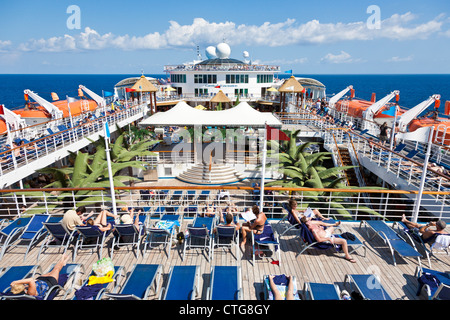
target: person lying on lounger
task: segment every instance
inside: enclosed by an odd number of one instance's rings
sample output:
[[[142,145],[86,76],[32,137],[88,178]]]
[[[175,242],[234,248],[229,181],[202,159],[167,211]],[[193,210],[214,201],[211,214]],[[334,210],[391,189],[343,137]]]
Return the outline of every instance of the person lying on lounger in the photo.
[[[102,210],[99,215],[95,218],[95,220],[91,218],[87,221],[86,225],[95,228],[99,229],[102,232],[108,231],[112,229],[113,225],[113,223],[107,222],[107,216],[112,217],[115,219],[118,217],[106,210]]]
[[[442,234],[449,234],[445,230],[446,224],[443,220],[439,220],[435,222],[431,222],[425,225],[423,225],[407,220],[407,219],[404,213],[401,220],[409,229],[419,232],[423,241],[426,243],[432,244],[436,238],[437,235]],[[430,227],[435,227],[435,230],[429,230]]]
[[[25,294],[39,297],[44,298],[50,288],[58,284],[59,276],[60,272],[67,262],[70,257],[64,254],[59,261],[49,273],[41,275],[35,279],[33,278],[28,278],[20,280],[13,281],[10,286],[11,288],[11,293],[16,294]]]
[[[353,263],[357,262],[349,255],[347,240],[339,237],[334,237],[334,231],[335,231],[334,227],[339,226],[341,222],[339,221],[333,224],[323,222],[319,220],[314,220],[311,218],[304,217],[301,218],[301,222],[305,224],[312,233],[314,237],[317,242],[324,242],[328,241],[335,245],[341,245],[343,251],[345,255],[345,259]]]

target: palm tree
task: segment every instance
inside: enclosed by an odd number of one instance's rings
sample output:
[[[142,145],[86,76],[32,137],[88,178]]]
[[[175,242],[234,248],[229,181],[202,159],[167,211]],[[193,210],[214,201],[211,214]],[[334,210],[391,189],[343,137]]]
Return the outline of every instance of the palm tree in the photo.
[[[283,179],[267,183],[266,186],[301,187],[310,185],[314,185],[313,180],[318,179],[322,182],[333,182],[329,179],[342,179],[338,176],[344,171],[353,167],[351,166],[327,168],[324,164],[325,161],[331,159],[331,152],[321,152],[311,153],[307,152],[308,148],[314,144],[319,144],[316,142],[309,142],[296,146],[296,140],[299,130],[295,131],[289,131],[290,140],[279,143],[278,141],[272,140],[267,143],[271,150],[268,151],[268,158],[274,161],[267,167],[276,169],[283,174]]]
[[[299,130],[287,132],[291,139],[286,142],[269,141],[267,145],[271,147],[270,153],[268,150],[268,157],[275,160],[275,163],[269,167],[275,168],[283,175],[283,179],[270,182],[265,184],[265,186],[279,186],[289,188],[295,188],[328,189],[336,188],[341,189],[352,189],[347,192],[336,192],[332,193],[324,191],[311,190],[302,192],[305,201],[313,203],[317,207],[324,207],[332,209],[332,212],[339,216],[347,219],[352,217],[351,211],[355,210],[374,215],[379,215],[377,212],[366,206],[356,205],[346,202],[346,198],[357,193],[358,188],[346,186],[343,182],[345,178],[341,176],[344,171],[354,166],[332,167],[326,167],[325,162],[331,158],[332,153],[328,152],[320,152],[310,153],[306,151],[314,142],[309,142],[296,146],[296,140]],[[328,197],[330,200],[327,204],[322,201]]]
[[[109,177],[108,164],[106,160],[106,149],[104,139],[100,138],[97,142],[93,142],[96,150],[93,155],[79,151],[71,155],[74,165],[66,168],[49,167],[38,170],[39,173],[50,174],[55,178],[53,182],[45,186],[45,188],[91,188],[100,187],[104,188],[110,186]],[[138,156],[156,155],[148,149],[149,147],[160,141],[153,141],[143,140],[129,145],[125,136],[125,132],[122,132],[111,146],[111,164],[114,186],[126,186],[125,181],[134,181],[139,179],[132,177],[131,170],[127,176],[120,175],[121,170],[128,168],[130,170],[133,168],[146,169],[146,162],[135,160]],[[33,208],[33,213],[41,212],[53,209],[68,201],[76,201],[73,206],[79,206],[111,201],[111,198],[105,197],[102,191],[84,190],[78,190],[73,193],[68,191],[63,191],[55,195],[45,192],[25,192],[19,193],[29,196],[46,197],[46,205],[40,205]]]

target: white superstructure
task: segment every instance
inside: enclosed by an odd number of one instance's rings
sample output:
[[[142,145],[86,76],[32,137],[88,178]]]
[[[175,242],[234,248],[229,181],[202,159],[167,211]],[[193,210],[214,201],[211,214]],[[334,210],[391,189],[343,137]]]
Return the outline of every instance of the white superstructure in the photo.
[[[230,58],[231,53],[231,49],[227,43],[220,43],[216,47],[210,46],[206,49],[206,53],[207,59],[195,61],[191,63],[176,65],[165,65],[164,70],[170,78],[171,86],[175,89],[177,94],[187,98],[211,98],[221,90],[230,100],[234,101],[238,97],[245,100],[253,100],[265,96],[267,91],[275,82],[276,74],[280,72],[280,66],[253,64],[248,59],[251,55],[246,51],[243,52],[244,61]]]

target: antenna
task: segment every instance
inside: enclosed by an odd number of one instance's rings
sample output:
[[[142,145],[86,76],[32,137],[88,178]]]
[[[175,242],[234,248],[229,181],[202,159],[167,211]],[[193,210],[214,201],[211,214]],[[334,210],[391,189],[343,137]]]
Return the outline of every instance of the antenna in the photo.
[[[200,49],[199,51],[199,47],[197,44],[197,59],[199,60],[203,59],[201,57]]]

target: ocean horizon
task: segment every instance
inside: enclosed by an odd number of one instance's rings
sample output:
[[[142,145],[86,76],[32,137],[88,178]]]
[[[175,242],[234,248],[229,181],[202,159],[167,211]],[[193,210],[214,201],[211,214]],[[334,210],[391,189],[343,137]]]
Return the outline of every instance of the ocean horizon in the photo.
[[[410,109],[434,94],[441,94],[441,103],[439,111],[443,114],[445,101],[450,100],[450,74],[302,74],[294,73],[294,76],[316,79],[325,85],[327,96],[331,96],[350,85],[354,86],[356,98],[369,100],[374,92],[378,100],[395,90],[400,90],[400,96],[399,105],[406,109]],[[27,89],[35,92],[45,99],[51,101],[51,92],[57,93],[60,99],[77,96],[78,88],[80,83],[100,95],[105,91],[113,92],[115,84],[128,77],[138,77],[140,74],[0,74],[0,104],[4,104],[8,109],[17,109],[23,107],[25,103],[23,91]],[[166,74],[146,74],[146,76],[162,79],[168,78]],[[283,79],[292,75],[287,73],[279,73],[278,77]]]

